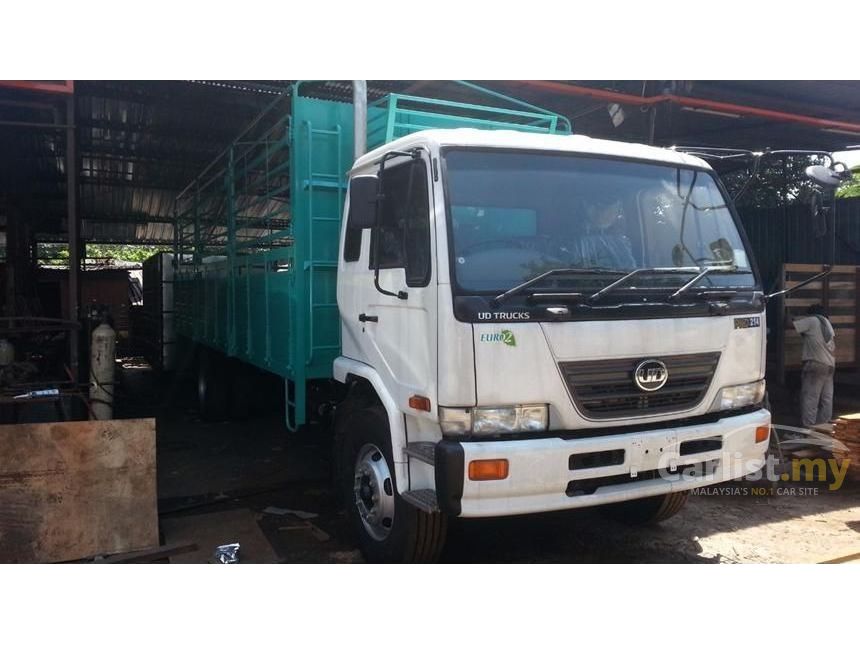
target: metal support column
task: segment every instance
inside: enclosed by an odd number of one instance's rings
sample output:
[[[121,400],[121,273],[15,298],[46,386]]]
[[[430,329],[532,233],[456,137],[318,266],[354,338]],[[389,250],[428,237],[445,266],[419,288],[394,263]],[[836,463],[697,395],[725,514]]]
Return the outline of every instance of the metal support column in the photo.
[[[654,145],[655,141],[656,129],[656,125],[658,113],[658,106],[655,104],[649,108],[648,123],[648,145]]]
[[[75,100],[73,94],[66,98],[66,156],[65,160],[67,193],[67,219],[69,262],[68,287],[68,306],[67,317],[75,322],[79,322],[80,278],[80,242],[77,197],[78,179],[77,172],[75,114]],[[72,376],[76,381],[79,377],[79,336],[76,330],[69,334],[70,341],[69,354],[69,366]]]
[[[228,159],[225,179],[227,214],[227,266],[226,275],[227,287],[226,291],[227,301],[227,332],[226,336],[227,354],[231,356],[236,354],[237,345],[236,284],[236,212],[237,208],[235,190],[235,173],[234,146],[231,145],[228,152]]]

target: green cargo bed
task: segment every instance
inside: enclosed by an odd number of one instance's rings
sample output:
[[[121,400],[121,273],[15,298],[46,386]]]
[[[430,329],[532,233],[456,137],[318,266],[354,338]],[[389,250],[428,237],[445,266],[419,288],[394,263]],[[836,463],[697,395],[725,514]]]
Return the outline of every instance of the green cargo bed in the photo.
[[[340,353],[340,323],[336,300],[337,253],[347,174],[353,160],[353,104],[303,95],[303,89],[314,85],[299,83],[260,114],[256,121],[178,196],[175,209],[176,258],[175,301],[177,334],[284,378],[287,382],[287,425],[293,430],[307,420],[306,395],[308,380],[331,378],[333,361]],[[534,132],[570,132],[569,122],[552,113],[472,105],[400,95],[389,95],[368,107],[368,144],[372,148],[419,129],[446,127],[501,128]]]

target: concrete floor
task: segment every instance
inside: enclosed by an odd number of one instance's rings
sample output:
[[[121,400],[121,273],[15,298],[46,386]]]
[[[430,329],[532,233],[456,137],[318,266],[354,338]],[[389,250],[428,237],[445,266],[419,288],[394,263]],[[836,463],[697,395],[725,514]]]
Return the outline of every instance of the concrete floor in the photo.
[[[361,556],[353,546],[345,519],[329,488],[329,439],[319,427],[289,434],[280,416],[270,415],[242,422],[206,423],[198,419],[190,388],[177,386],[150,373],[141,372],[126,380],[124,417],[158,413],[158,483],[162,533],[170,544],[167,527],[187,538],[196,534],[200,545],[245,541],[251,562],[361,562]],[[860,553],[860,485],[853,482],[834,492],[824,484],[801,483],[772,490],[776,494],[756,495],[757,487],[747,483],[725,495],[694,495],[680,514],[657,527],[631,528],[606,518],[592,510],[523,517],[453,522],[442,560],[446,562],[563,562],[622,563],[819,562]],[[791,391],[776,393],[777,419],[787,424],[793,417]],[[298,510],[316,514],[308,520],[264,512],[269,508]],[[840,411],[860,409],[852,387],[839,400]],[[211,562],[211,548],[201,546],[199,553],[183,561]]]

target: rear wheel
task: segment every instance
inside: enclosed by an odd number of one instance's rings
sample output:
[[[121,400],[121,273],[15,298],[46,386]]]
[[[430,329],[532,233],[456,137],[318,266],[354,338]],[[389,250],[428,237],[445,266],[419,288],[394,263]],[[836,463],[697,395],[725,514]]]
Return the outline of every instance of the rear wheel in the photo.
[[[688,491],[682,491],[658,496],[626,501],[601,507],[601,512],[608,517],[630,525],[645,525],[659,523],[677,514],[684,506],[688,498]]]
[[[430,514],[421,511],[404,501],[398,493],[394,474],[387,415],[381,407],[374,406],[360,410],[339,421],[349,426],[341,429],[344,433],[341,470],[341,485],[350,523],[362,553],[369,562],[432,562],[437,560],[443,547],[447,530],[447,517],[440,513]]]

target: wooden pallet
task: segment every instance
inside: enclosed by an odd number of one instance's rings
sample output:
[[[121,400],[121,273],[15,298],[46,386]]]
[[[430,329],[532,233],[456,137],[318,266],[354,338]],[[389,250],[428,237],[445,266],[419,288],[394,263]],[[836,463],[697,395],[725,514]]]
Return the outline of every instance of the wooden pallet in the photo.
[[[801,368],[802,338],[793,327],[792,318],[805,315],[807,308],[813,304],[822,304],[827,310],[836,335],[836,354],[837,368],[856,367],[859,353],[857,345],[860,340],[856,332],[859,302],[857,297],[858,287],[858,267],[854,265],[836,265],[828,275],[786,295],[783,302],[781,332],[779,353],[782,370],[792,370]],[[826,265],[789,263],[783,265],[781,288],[790,288],[826,270]]]

